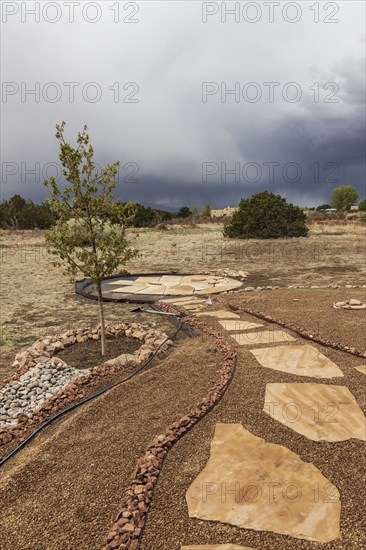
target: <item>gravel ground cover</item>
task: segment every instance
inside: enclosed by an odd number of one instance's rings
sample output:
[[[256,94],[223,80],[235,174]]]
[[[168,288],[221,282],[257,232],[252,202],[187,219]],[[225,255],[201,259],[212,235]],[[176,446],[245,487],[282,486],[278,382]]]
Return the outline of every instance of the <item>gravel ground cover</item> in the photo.
[[[116,514],[124,488],[128,485],[131,473],[146,444],[169,424],[182,416],[204,396],[215,380],[220,353],[212,347],[207,339],[196,337],[192,339],[183,339],[159,365],[84,406],[55,428],[51,426],[32,443],[17,455],[3,468],[0,493],[2,533],[1,547],[5,550],[22,549],[33,550],[37,548],[53,550],[76,548],[88,550],[100,547]]]
[[[57,363],[50,361],[46,361],[31,368],[18,379],[9,383],[0,390],[0,428],[16,425],[18,417],[22,414],[27,414],[31,413],[39,407],[55,393],[60,391],[73,381],[84,374],[89,373],[89,369],[80,370],[72,367],[61,361]]]
[[[366,302],[366,289],[343,289],[334,290],[300,289],[302,290],[286,289],[246,293],[242,292],[232,293],[215,298],[215,303],[227,306],[231,304],[235,307],[246,306],[253,310],[263,312],[283,321],[296,324],[310,332],[343,344],[363,351],[366,350],[366,310],[346,310],[333,308],[333,303],[352,298],[358,299],[364,303]]]
[[[364,443],[357,440],[335,443],[320,443],[309,440],[280,424],[262,412],[266,384],[278,382],[299,382],[299,377],[270,370],[259,365],[249,351],[237,345],[238,362],[234,378],[221,402],[190,432],[177,443],[168,454],[157,484],[141,543],[141,550],[180,550],[180,545],[234,543],[259,549],[307,549],[311,548],[334,549],[360,549],[366,546],[366,534],[364,526],[364,516],[361,504],[366,496],[364,482],[366,471]],[[269,442],[283,445],[299,455],[305,462],[311,462],[339,489],[341,497],[341,539],[326,544],[312,543],[287,536],[249,530],[214,522],[189,519],[185,497],[187,489],[208,461],[211,442],[217,422],[232,423],[241,423],[245,429]],[[344,378],[322,380],[321,383],[346,385],[355,397],[359,406],[365,412],[365,376],[354,368],[362,363],[363,359],[312,343],[313,345],[338,365],[344,373]],[[292,332],[287,331],[297,339],[296,344],[309,344]],[[253,317],[241,314],[242,320],[253,321]],[[313,378],[301,377],[301,382],[314,382]]]

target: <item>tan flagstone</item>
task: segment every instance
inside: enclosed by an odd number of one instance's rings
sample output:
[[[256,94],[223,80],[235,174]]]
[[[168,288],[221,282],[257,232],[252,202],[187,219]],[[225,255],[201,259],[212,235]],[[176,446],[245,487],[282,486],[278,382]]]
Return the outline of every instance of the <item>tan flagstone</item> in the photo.
[[[152,285],[154,286],[147,286],[141,290],[136,292],[136,294],[144,294],[159,295],[163,295],[166,289],[166,287],[162,285],[158,286],[156,285]]]
[[[209,288],[211,288],[212,285],[207,284],[209,283],[201,282],[189,282],[188,284],[194,288],[195,290],[196,291],[201,290],[205,290]],[[186,282],[187,281],[184,281],[184,285]]]
[[[193,281],[200,282],[207,281],[207,277],[203,276],[184,276],[185,283],[186,282],[195,282]]]
[[[266,385],[265,400],[263,411],[276,420],[297,432],[314,441],[343,441],[353,438],[366,441],[366,419],[352,394],[347,387],[315,383],[272,383]]]
[[[224,281],[226,282],[222,282],[215,284],[215,288],[219,288],[224,290],[221,291],[226,291],[233,290],[242,286],[242,282],[236,281],[230,281],[232,282]]]
[[[120,280],[116,280],[106,283],[109,285],[131,285],[131,286],[136,284],[136,281],[132,280],[122,279],[118,279]]]
[[[364,374],[366,374],[366,365],[362,365],[355,367],[355,369]]]
[[[302,376],[307,376],[317,378],[324,378],[343,377],[343,374],[339,367],[314,347],[310,345],[294,345],[292,346],[281,346],[264,349],[254,349],[250,350],[254,355],[259,363],[265,367]]]
[[[264,326],[261,324],[251,322],[243,321],[227,320],[219,321],[219,322],[223,327],[225,330],[230,331],[238,331],[252,329]]]
[[[183,304],[185,305],[179,304],[183,307],[189,311],[196,312],[201,312],[204,306],[200,304],[196,305],[191,305]]]
[[[174,275],[165,275],[161,276],[161,282],[165,283],[166,282],[176,282],[176,284],[180,283],[182,281],[183,277],[184,276]]]
[[[249,332],[245,332],[238,334],[231,334],[230,336],[236,340],[238,344],[243,345],[263,344],[267,344],[284,341],[296,341],[293,337],[283,331],[279,330],[270,330],[268,329],[264,331]],[[266,351],[274,348],[265,348]]]
[[[166,289],[165,294],[174,295],[191,295],[194,293],[194,289],[192,286],[185,284],[179,284]]]
[[[219,544],[215,545],[197,545],[181,546],[181,550],[256,550],[252,547],[245,547],[234,544]]]
[[[197,316],[205,315],[219,318],[224,319],[238,319],[241,317],[240,316],[230,311],[222,310],[218,310],[214,311],[210,311],[199,313]]]
[[[117,293],[134,294],[135,293],[147,287],[145,286],[147,285],[141,284],[139,285],[127,286],[118,288],[114,290],[110,290],[112,291],[110,292]]]
[[[197,290],[195,293],[195,294],[200,295],[219,294],[217,293],[223,292],[225,291],[219,288],[221,287],[212,286],[210,286],[206,289],[202,290]]]
[[[187,304],[192,304],[205,303],[204,299],[197,298],[194,296],[190,296],[192,297],[185,297],[169,298],[165,298],[161,300],[161,302],[166,303],[170,303],[174,305],[186,303]]]
[[[338,489],[328,481],[313,464],[304,462],[298,455],[281,445],[269,443],[245,430],[241,424],[224,424],[220,423],[216,425],[208,463],[189,487],[186,495],[189,517],[210,521],[217,521],[259,531],[269,531],[302,539],[323,542],[328,542],[340,537],[340,502]],[[313,489],[317,488],[316,499]]]
[[[136,278],[136,282],[139,283],[157,284],[161,284],[161,277],[159,276],[140,276]]]

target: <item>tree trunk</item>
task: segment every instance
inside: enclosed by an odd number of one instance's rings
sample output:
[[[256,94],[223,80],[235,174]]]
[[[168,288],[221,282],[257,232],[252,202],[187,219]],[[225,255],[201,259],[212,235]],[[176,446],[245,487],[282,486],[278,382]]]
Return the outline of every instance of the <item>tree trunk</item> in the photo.
[[[101,284],[100,283],[97,285],[98,291],[98,297],[99,315],[101,331],[101,353],[102,357],[105,355],[106,347],[105,324],[104,315],[103,305]]]

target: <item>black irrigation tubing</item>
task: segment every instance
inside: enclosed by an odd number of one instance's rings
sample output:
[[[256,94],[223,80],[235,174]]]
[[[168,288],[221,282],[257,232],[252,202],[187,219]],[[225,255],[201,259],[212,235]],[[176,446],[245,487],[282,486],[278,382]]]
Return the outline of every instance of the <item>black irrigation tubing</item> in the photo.
[[[151,357],[135,371],[126,377],[126,378],[115,383],[108,383],[80,401],[71,405],[65,409],[57,413],[43,423],[24,440],[12,451],[0,461],[0,467],[2,466],[17,453],[31,440],[41,431],[55,420],[61,416],[94,399],[109,390],[131,379],[148,366],[163,345],[170,339],[175,339],[177,335],[183,328],[183,324],[177,315],[175,318],[178,322],[178,328],[172,336],[167,338],[155,351]]]

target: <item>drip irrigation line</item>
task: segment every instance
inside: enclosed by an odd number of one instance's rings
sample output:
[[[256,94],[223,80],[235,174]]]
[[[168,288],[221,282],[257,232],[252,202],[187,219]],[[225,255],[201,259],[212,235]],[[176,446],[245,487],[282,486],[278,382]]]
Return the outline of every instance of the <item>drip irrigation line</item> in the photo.
[[[55,420],[63,415],[92,400],[106,392],[133,378],[149,365],[161,348],[167,341],[175,339],[179,332],[184,329],[183,324],[179,316],[173,316],[178,322],[178,327],[174,334],[159,345],[150,358],[136,370],[122,380],[114,383],[111,382],[107,384],[95,391],[90,395],[60,411],[44,422],[35,430],[12,451],[0,461],[0,467],[2,466],[17,453],[40,432],[47,426],[51,424]],[[161,311],[156,308],[156,312]]]

